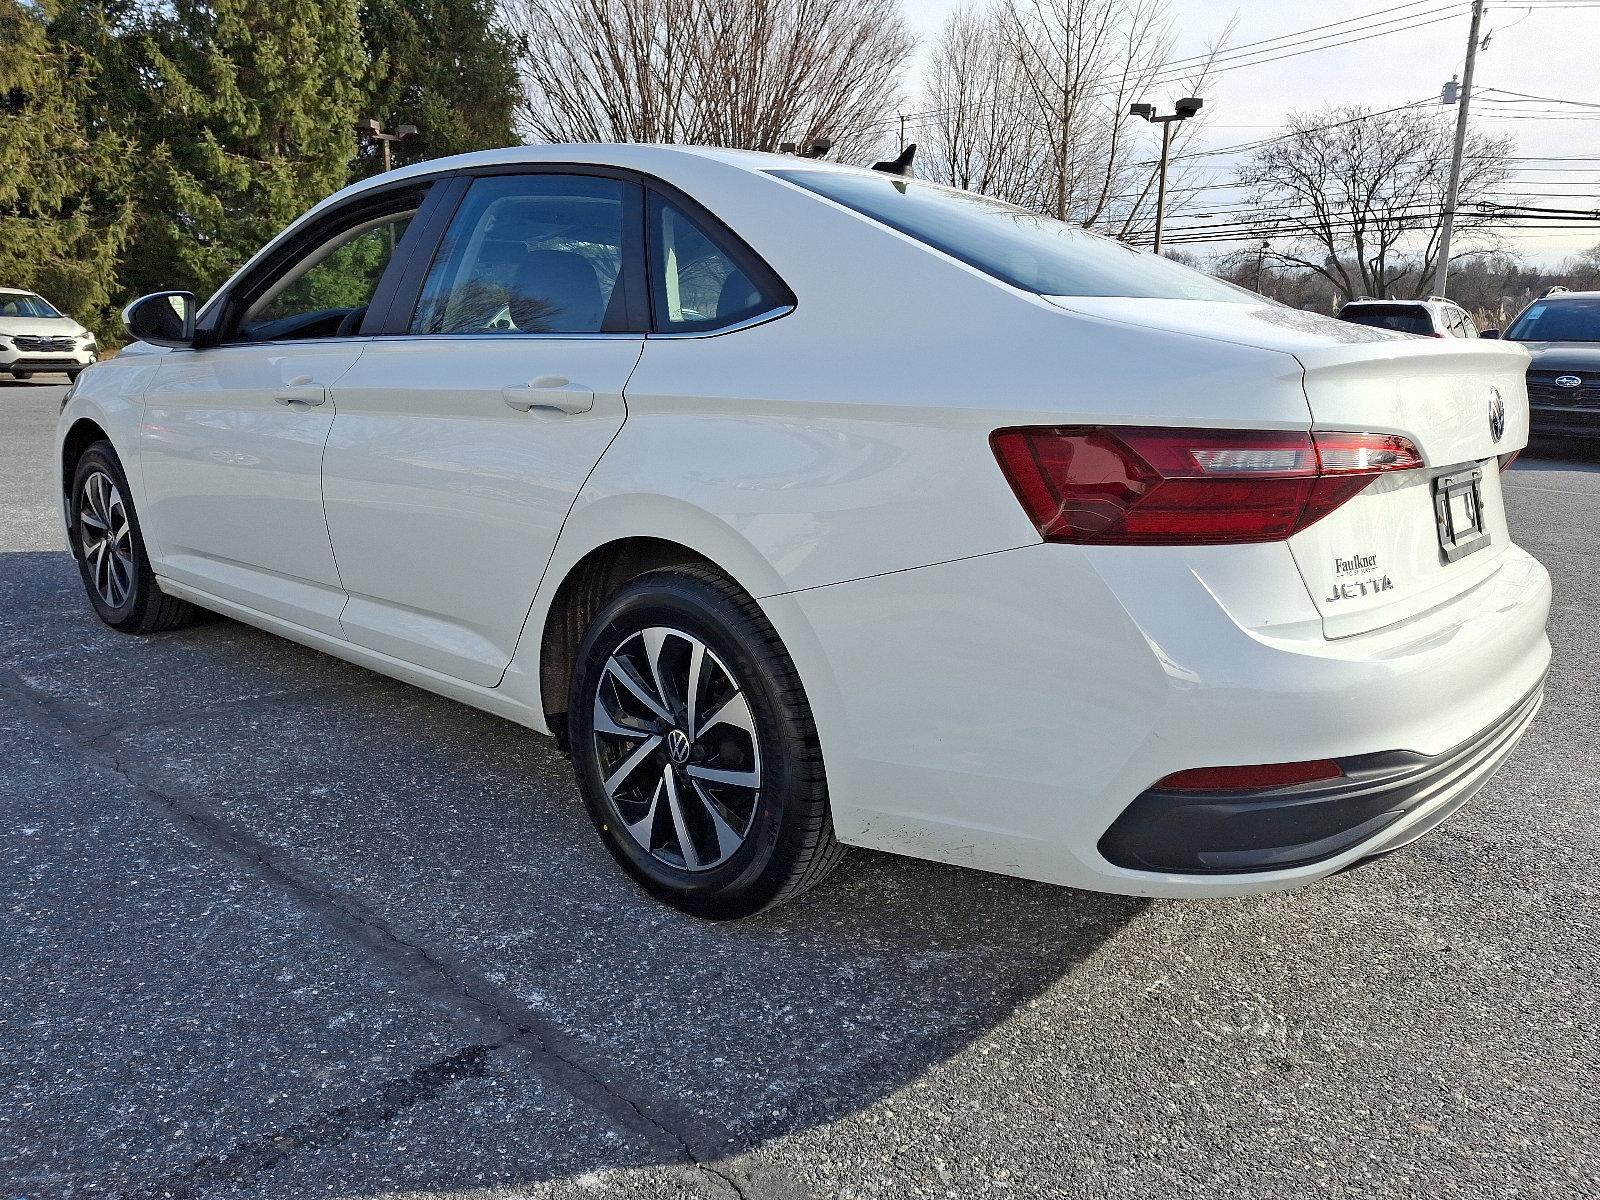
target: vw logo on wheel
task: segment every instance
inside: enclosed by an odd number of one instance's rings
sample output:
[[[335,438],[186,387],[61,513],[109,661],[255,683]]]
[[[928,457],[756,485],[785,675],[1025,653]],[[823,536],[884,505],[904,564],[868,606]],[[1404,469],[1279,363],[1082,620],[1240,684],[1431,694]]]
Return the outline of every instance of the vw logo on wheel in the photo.
[[[669,757],[673,763],[681,765],[688,762],[691,754],[691,742],[686,733],[680,729],[672,729],[666,737],[666,745]]]
[[[1553,382],[1555,386],[1563,388],[1575,388],[1581,386],[1583,381],[1580,377],[1573,375],[1563,375],[1555,378]]]
[[[1500,441],[1504,433],[1506,418],[1506,408],[1498,388],[1490,387],[1489,420],[1492,439],[1496,443]]]

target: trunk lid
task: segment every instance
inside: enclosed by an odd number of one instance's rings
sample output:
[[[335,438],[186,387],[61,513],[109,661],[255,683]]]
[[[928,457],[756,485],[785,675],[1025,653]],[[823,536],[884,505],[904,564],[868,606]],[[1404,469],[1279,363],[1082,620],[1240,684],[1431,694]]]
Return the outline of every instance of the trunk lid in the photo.
[[[1382,477],[1360,494],[1288,543],[1330,638],[1350,636],[1407,619],[1469,591],[1493,574],[1510,544],[1500,486],[1499,457],[1527,444],[1526,351],[1514,345],[1461,339],[1407,340],[1300,348],[1294,352],[1305,368],[1305,387],[1315,429],[1398,434],[1413,441],[1427,468]],[[1455,532],[1469,531],[1460,543],[1440,532],[1441,507],[1451,514]],[[1469,532],[1479,522],[1488,539],[1480,541]]]
[[[1322,621],[1325,637],[1340,638],[1377,629],[1422,613],[1469,591],[1493,574],[1509,545],[1497,458],[1526,445],[1528,426],[1526,374],[1530,354],[1518,344],[1494,340],[1425,338],[1373,328],[1274,304],[1102,297],[1049,297],[1049,301],[1070,312],[1282,352],[1299,361],[1313,430],[1397,434],[1412,440],[1426,468],[1383,476],[1350,501],[1287,542],[1291,557]],[[1473,551],[1449,558],[1442,547],[1435,507],[1435,481],[1442,476],[1463,477],[1478,469],[1476,489],[1488,540]],[[1497,439],[1491,426],[1491,400],[1497,391],[1505,421]]]

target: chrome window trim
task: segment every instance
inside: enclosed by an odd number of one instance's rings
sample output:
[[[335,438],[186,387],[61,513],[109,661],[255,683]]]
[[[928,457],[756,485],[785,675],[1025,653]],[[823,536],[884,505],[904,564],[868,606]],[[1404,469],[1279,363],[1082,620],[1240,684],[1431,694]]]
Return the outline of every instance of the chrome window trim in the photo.
[[[499,342],[529,340],[549,341],[592,340],[642,340],[646,335],[640,331],[576,332],[566,333],[559,332],[539,333],[516,331],[506,331],[497,333],[487,332],[382,334],[373,336],[370,340],[379,343],[390,343],[398,341],[486,341]]]
[[[777,306],[732,324],[703,330],[662,332],[653,332],[646,335],[650,340],[667,339],[677,340],[710,338],[740,331],[783,318],[794,312],[798,305],[788,304]]]

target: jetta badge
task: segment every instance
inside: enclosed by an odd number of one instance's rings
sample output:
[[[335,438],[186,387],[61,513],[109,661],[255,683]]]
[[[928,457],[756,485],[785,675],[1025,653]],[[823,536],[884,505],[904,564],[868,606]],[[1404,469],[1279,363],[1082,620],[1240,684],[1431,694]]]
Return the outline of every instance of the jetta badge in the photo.
[[[1572,375],[1563,375],[1555,378],[1554,381],[1555,386],[1563,388],[1575,388],[1581,386],[1583,382],[1582,378]]]
[[[1506,418],[1506,408],[1498,388],[1490,387],[1489,421],[1492,440],[1498,444],[1504,434]]]

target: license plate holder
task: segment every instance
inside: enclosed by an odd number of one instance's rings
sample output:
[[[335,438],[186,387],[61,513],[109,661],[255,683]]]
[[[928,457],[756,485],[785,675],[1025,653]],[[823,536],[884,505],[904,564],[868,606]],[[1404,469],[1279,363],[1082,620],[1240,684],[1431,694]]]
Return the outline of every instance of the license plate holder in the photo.
[[[1441,555],[1447,564],[1489,545],[1489,535],[1485,526],[1481,495],[1482,467],[1476,465],[1452,470],[1435,478],[1433,482],[1434,503]]]

